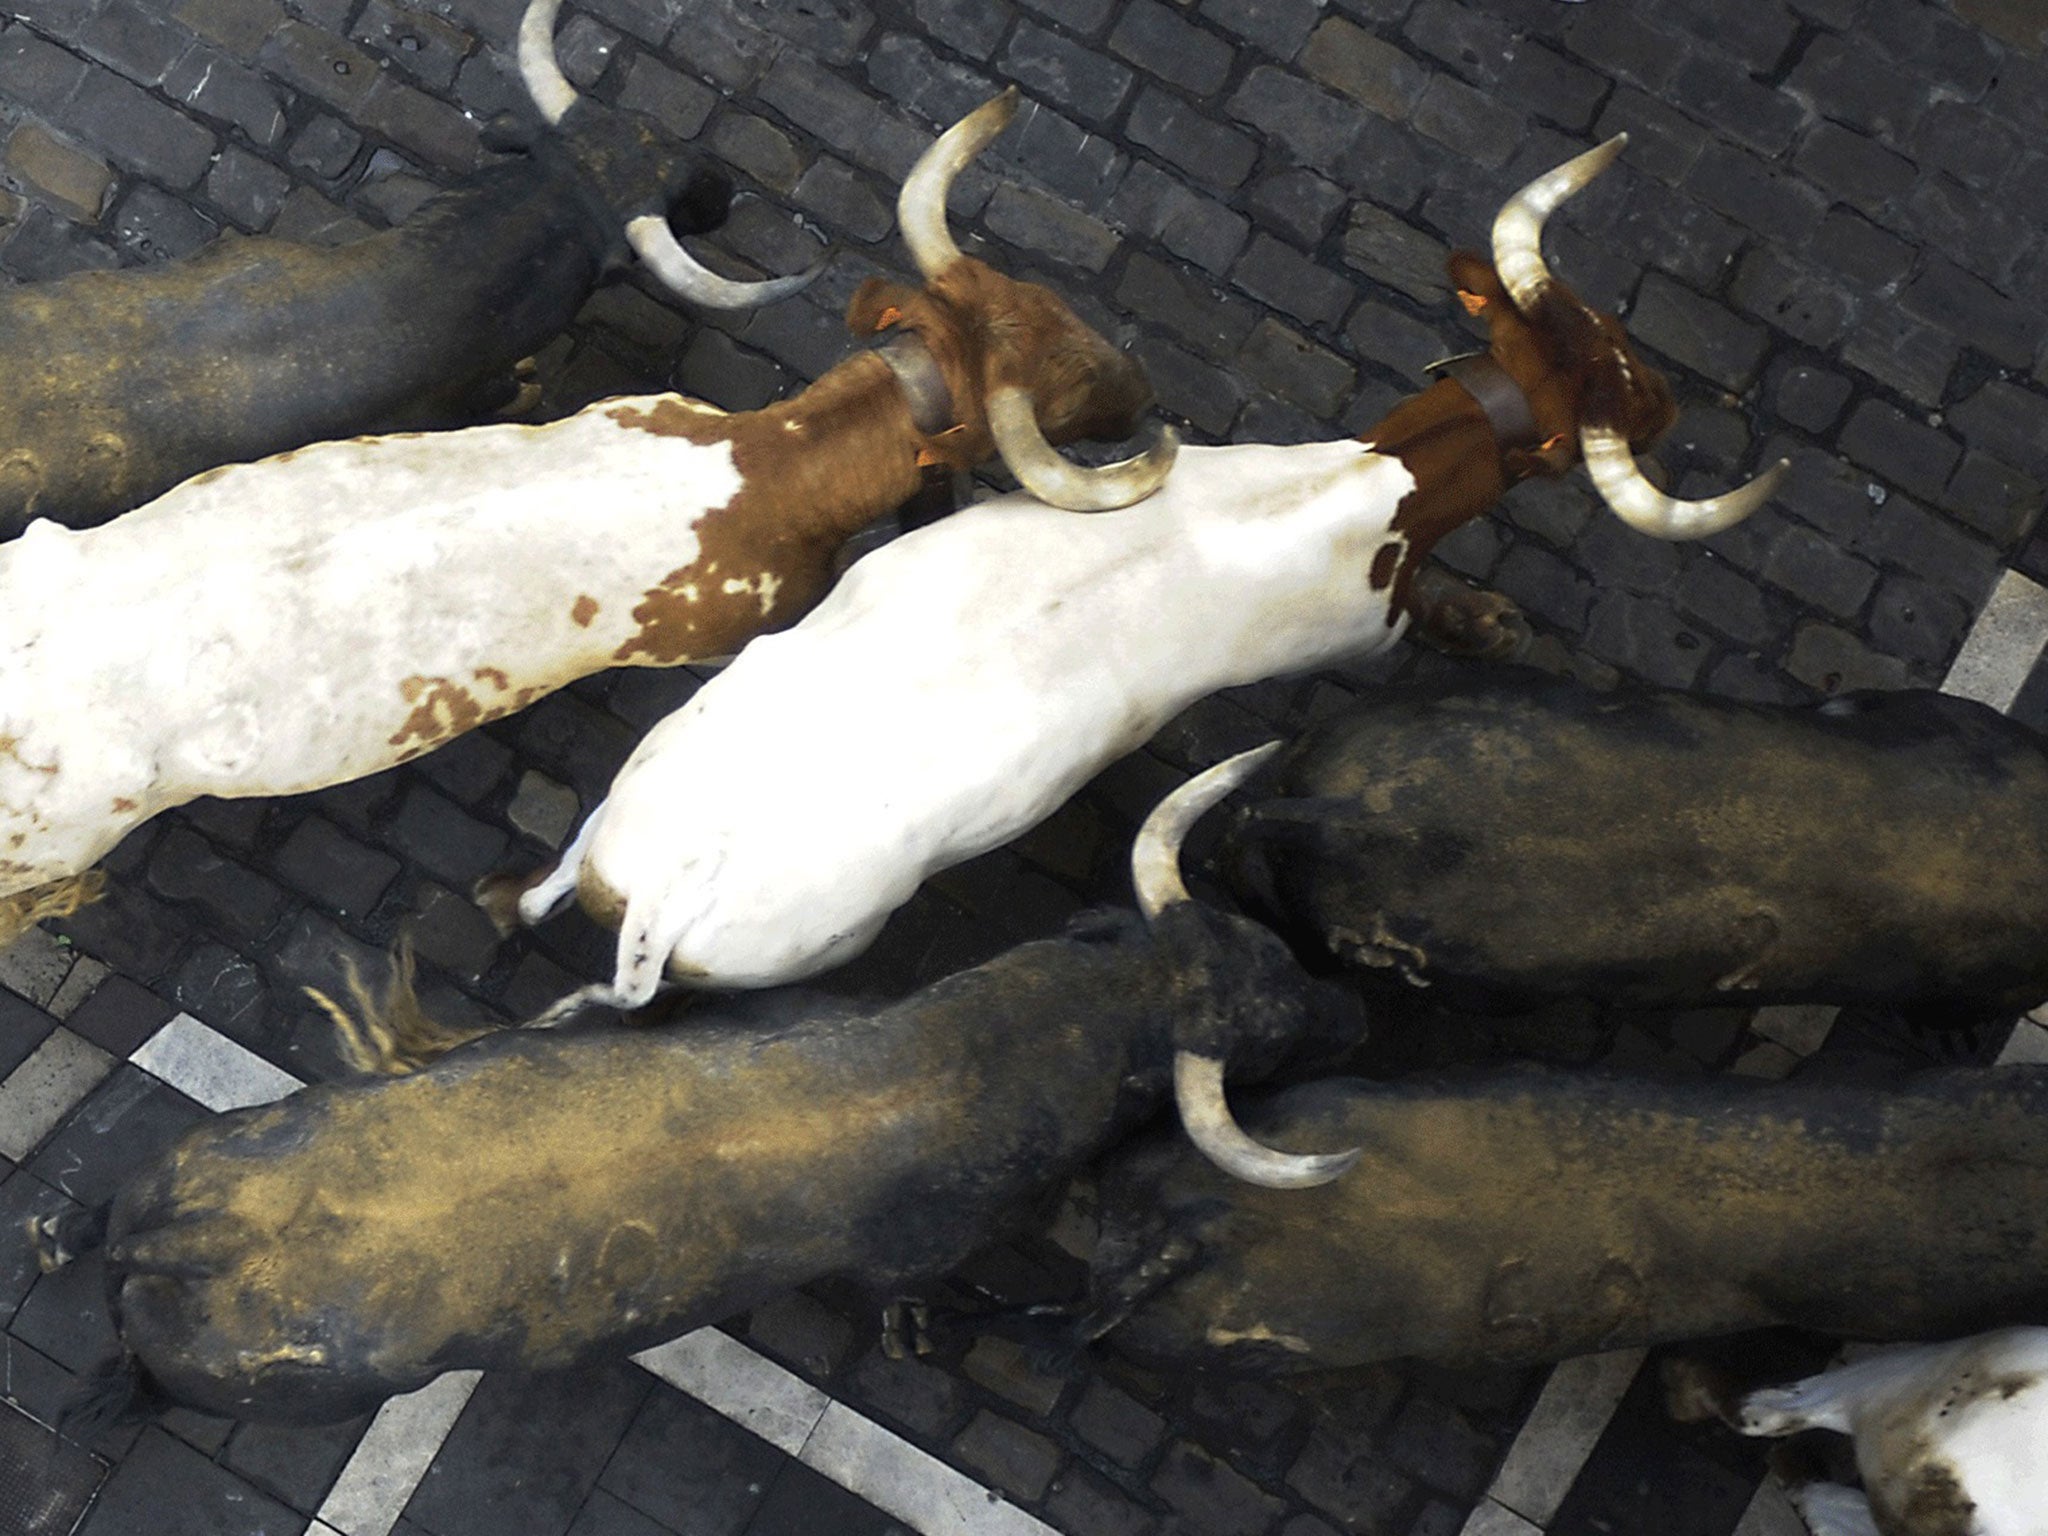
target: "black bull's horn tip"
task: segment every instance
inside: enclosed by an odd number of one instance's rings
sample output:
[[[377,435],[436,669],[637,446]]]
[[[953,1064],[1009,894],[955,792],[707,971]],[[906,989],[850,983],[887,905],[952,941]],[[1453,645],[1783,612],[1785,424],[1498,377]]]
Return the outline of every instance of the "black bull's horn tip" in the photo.
[[[1249,1182],[1271,1188],[1306,1188],[1328,1183],[1349,1170],[1360,1158],[1359,1148],[1337,1153],[1295,1154],[1261,1146],[1239,1127],[1229,1109],[1223,1086],[1224,1060],[1212,1054],[1183,1048],[1176,1051],[1174,1065],[1175,1098],[1181,1121],[1192,1142],[1221,1169]],[[1180,848],[1188,831],[1203,814],[1250,778],[1282,745],[1277,741],[1239,754],[1201,773],[1160,802],[1141,829],[1133,848],[1133,876],[1142,912],[1153,924],[1170,908],[1192,900],[1180,871]]]

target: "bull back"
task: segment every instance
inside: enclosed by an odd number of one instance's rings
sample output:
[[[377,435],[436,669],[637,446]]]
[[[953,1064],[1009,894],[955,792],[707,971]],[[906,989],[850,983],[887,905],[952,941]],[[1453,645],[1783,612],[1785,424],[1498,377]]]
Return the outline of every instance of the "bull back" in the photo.
[[[1323,723],[1283,755],[1233,835],[1238,884],[1263,896],[1297,935],[1356,964],[1385,967],[1477,1006],[1521,1005],[1583,995],[1626,1006],[1684,1006],[1718,1002],[1817,1001],[2027,1007],[2048,995],[2048,761],[2033,734],[1977,703],[1924,691],[1858,696],[1793,710],[1637,688],[1601,695],[1565,681],[1512,675],[1398,690]]]

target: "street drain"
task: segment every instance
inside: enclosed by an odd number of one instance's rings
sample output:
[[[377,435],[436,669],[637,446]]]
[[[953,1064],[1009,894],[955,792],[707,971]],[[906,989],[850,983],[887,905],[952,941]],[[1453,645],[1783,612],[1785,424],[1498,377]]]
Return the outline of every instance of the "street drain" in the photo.
[[[103,1461],[10,1405],[0,1403],[0,1536],[71,1536],[108,1469]]]

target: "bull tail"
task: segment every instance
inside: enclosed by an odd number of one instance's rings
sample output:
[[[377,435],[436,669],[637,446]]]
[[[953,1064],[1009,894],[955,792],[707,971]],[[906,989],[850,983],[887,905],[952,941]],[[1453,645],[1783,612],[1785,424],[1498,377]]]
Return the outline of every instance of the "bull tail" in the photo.
[[[334,1022],[340,1054],[353,1070],[366,1075],[405,1075],[416,1072],[454,1048],[494,1031],[491,1025],[448,1026],[428,1017],[417,996],[415,958],[409,941],[401,940],[392,956],[392,977],[381,997],[373,993],[350,957],[343,955],[344,976],[356,1012],[349,1011],[317,988],[305,987],[306,995]]]
[[[58,1434],[81,1445],[89,1445],[108,1430],[150,1419],[173,1405],[150,1381],[135,1356],[123,1349],[103,1358],[79,1377],[59,1405],[54,1426]]]
[[[81,908],[98,900],[104,894],[106,879],[104,870],[92,869],[0,898],[0,948],[4,948],[32,926],[47,918],[71,916]]]
[[[526,1028],[553,1028],[592,1007],[607,1007],[626,1014],[647,1006],[661,988],[666,962],[676,940],[665,935],[660,901],[629,900],[620,931],[614,978],[609,982],[589,984],[568,994],[522,1026]]]

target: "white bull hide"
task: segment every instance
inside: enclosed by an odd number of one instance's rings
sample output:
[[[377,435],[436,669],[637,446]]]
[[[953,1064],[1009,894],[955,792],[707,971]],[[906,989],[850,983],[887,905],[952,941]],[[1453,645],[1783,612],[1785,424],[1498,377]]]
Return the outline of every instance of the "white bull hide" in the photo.
[[[1751,1391],[1734,1406],[1733,1423],[1745,1435],[1782,1436],[1817,1428],[1852,1435],[1863,1492],[1820,1481],[1794,1487],[1790,1496],[1818,1536],[2048,1536],[2048,1327],[2020,1327],[1878,1355],[1781,1387]]]
[[[81,533],[41,520],[0,551],[0,895],[84,871],[142,819],[199,796],[301,793],[382,770],[575,679],[627,659],[647,627],[633,610],[699,558],[699,521],[735,500],[742,484],[729,443],[696,443],[637,425],[668,397],[605,401],[559,423],[332,442],[199,476],[118,521]],[[776,577],[755,568],[705,573],[706,588],[739,582],[759,624],[776,612]]]
[[[1408,542],[1390,524],[1416,482],[1400,459],[1350,440],[1283,447],[1186,448],[1163,489],[1137,507],[1098,516],[1060,512],[1019,494],[995,499],[898,539],[858,561],[824,602],[792,630],[760,638],[642,741],[554,874],[522,898],[521,915],[534,922],[575,889],[598,914],[622,919],[615,988],[587,989],[572,1001],[637,1006],[651,997],[665,965],[678,979],[710,986],[768,986],[813,974],[857,955],[927,875],[1002,844],[1043,818],[1109,762],[1141,745],[1178,711],[1208,693],[1391,643],[1407,622],[1391,603],[1394,560],[1375,558]]]

